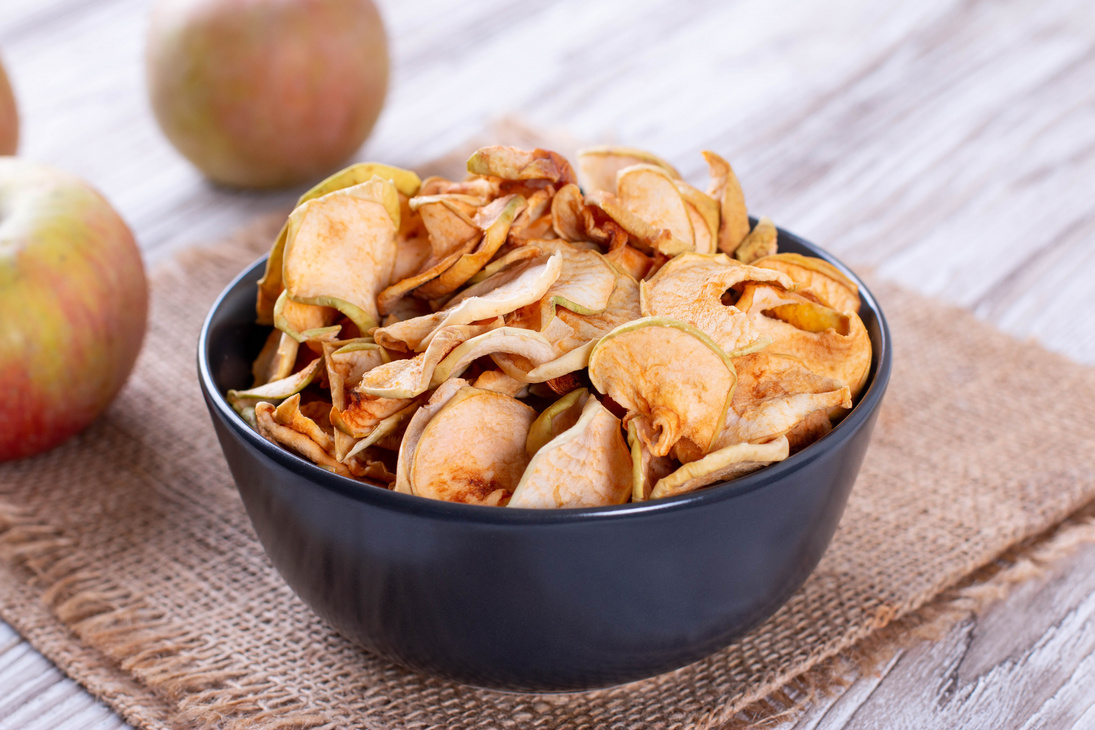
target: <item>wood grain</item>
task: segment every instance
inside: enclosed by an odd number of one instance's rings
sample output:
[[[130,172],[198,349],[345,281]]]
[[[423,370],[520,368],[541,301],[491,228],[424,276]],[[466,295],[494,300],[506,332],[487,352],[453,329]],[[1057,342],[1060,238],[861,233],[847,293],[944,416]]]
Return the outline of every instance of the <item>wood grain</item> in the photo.
[[[611,141],[650,149],[673,161],[693,183],[705,184],[700,150],[714,148],[734,163],[751,209],[824,246],[851,263],[968,308],[987,321],[1087,363],[1095,363],[1095,308],[1090,307],[1095,264],[1095,5],[1088,0],[913,0],[800,3],[784,0],[587,2],[564,0],[546,2],[404,3],[387,0],[381,4],[392,41],[393,79],[385,113],[358,157],[417,167],[482,134],[493,119],[511,114],[572,140]],[[5,0],[0,5],[0,50],[19,100],[24,121],[21,154],[73,171],[96,184],[130,222],[149,261],[160,261],[181,247],[221,237],[256,215],[287,207],[300,190],[256,194],[207,184],[160,136],[145,99],[142,56],[149,3],[144,0]],[[793,728],[947,727],[1095,727],[1095,548],[1087,548],[979,615],[968,615],[941,640],[904,650],[876,677],[861,677],[837,698],[823,701]],[[111,728],[125,725],[61,675],[6,627],[0,624],[0,728]]]

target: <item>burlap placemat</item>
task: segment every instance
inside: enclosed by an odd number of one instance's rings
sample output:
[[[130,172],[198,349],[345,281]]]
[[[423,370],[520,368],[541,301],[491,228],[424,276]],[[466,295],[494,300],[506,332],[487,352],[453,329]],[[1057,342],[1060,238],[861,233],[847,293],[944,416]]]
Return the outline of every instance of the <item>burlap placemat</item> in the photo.
[[[196,382],[195,349],[200,322],[221,287],[268,246],[281,220],[269,219],[216,246],[188,253],[153,278],[153,315],[145,349],[129,384],[104,418],[82,435],[47,455],[0,467],[0,614],[51,660],[139,727],[301,728],[712,727],[726,721],[744,706],[918,607],[1019,541],[1059,522],[1095,496],[1095,422],[1079,404],[1095,402],[1095,372],[1030,343],[1017,342],[959,310],[880,282],[874,289],[892,325],[895,352],[892,382],[867,459],[835,539],[815,574],[777,615],[735,644],[703,661],[658,678],[603,691],[565,695],[519,695],[473,689],[410,673],[355,648],[326,627],[291,593],[269,564],[248,523],[213,434]]]

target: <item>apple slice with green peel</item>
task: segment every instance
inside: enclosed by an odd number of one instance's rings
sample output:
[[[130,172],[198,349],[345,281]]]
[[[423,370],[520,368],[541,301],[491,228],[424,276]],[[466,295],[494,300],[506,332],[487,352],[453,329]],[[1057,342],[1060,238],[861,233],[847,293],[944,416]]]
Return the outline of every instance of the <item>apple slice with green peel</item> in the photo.
[[[667,317],[692,324],[709,336],[728,354],[736,354],[765,345],[764,334],[749,315],[735,306],[721,303],[723,294],[732,288],[752,281],[771,282],[779,286],[790,289],[794,287],[793,280],[779,272],[744,265],[721,253],[709,255],[690,253],[676,257],[664,265],[651,279],[640,284],[642,314],[646,316]]]
[[[805,256],[795,253],[777,253],[754,261],[754,266],[776,270],[785,273],[803,289],[807,289],[819,299],[821,303],[840,312],[858,312],[860,308],[860,301],[857,284],[828,262],[819,258]]]
[[[726,160],[713,152],[703,151],[703,155],[709,166],[711,180],[707,193],[715,200],[719,202],[721,215],[718,239],[718,250],[732,256],[749,233],[750,226],[744,198],[739,182],[730,165]]]
[[[297,206],[330,193],[368,181],[375,177],[390,180],[401,195],[409,197],[416,195],[420,187],[420,181],[417,175],[411,171],[379,163],[357,163],[334,174],[317,184],[298,199]],[[259,324],[273,324],[273,306],[284,287],[282,278],[283,254],[289,225],[287,221],[280,231],[268,257],[263,277],[258,283],[258,296],[256,306]]]
[[[524,197],[517,195],[511,195],[498,199],[478,210],[475,219],[475,224],[482,234],[475,249],[462,255],[435,278],[423,284],[413,292],[416,297],[428,299],[437,299],[450,294],[464,284],[490,261],[505,242],[511,225],[516,217],[527,205]]]
[[[271,331],[260,353],[252,365],[253,387],[257,387],[289,376],[296,361],[300,343],[283,332],[275,329]]]
[[[564,395],[542,411],[530,427],[526,442],[526,451],[531,458],[537,451],[557,436],[576,424],[582,412],[583,407],[589,397],[589,392],[587,388],[579,388]]]
[[[270,382],[254,388],[243,390],[228,390],[227,399],[234,409],[239,411],[241,407],[253,406],[258,401],[280,401],[300,392],[312,382],[323,363],[323,358],[317,358],[309,363],[298,372],[284,378]]]
[[[620,203],[632,213],[655,228],[667,230],[672,236],[686,245],[688,250],[694,250],[694,234],[691,220],[685,202],[672,177],[659,167],[640,163],[620,170],[616,182],[616,196]]]
[[[268,402],[263,401],[256,404],[254,408],[257,429],[260,434],[272,442],[287,448],[323,468],[334,473],[349,477],[351,473],[349,469],[308,436],[276,421],[274,416],[275,408]]]
[[[423,404],[424,398],[416,398],[407,406],[379,422],[369,435],[357,441],[354,445],[339,461],[344,462],[357,456],[385,437],[397,433],[401,425],[412,417]]]
[[[870,337],[862,321],[854,311],[837,312],[805,297],[764,283],[749,283],[735,305],[748,315],[755,328],[772,341],[768,348],[774,353],[788,355],[798,359],[811,371],[849,386],[852,399],[857,398],[866,381],[872,357]]]
[[[275,305],[273,314],[275,327],[300,343],[311,341],[321,342],[334,340],[341,329],[340,325],[331,325],[340,313],[332,308],[295,302],[288,298],[288,292],[283,290]]]
[[[730,409],[715,443],[715,449],[738,443],[769,441],[787,433],[799,423],[816,412],[828,413],[832,408],[847,408],[851,406],[850,390],[843,382],[811,372],[800,360],[764,351],[733,359],[738,379]]]
[[[776,254],[778,247],[778,231],[773,222],[765,217],[761,217],[756,225],[734,252],[734,256],[737,260],[747,264],[754,264],[758,259]]]
[[[692,225],[694,236],[694,248],[697,253],[713,253],[717,252],[718,233],[721,215],[719,203],[708,195],[685,182],[680,180],[674,180],[674,184],[685,202]]]
[[[597,314],[604,311],[617,284],[618,274],[600,253],[561,241],[541,241],[538,246],[547,253],[559,253],[562,257],[562,269],[559,277],[552,285],[541,300],[540,319],[540,329],[547,327],[555,316],[556,308],[563,307],[575,313],[587,315]]]
[[[586,204],[599,209],[623,229],[628,235],[630,240],[646,250],[657,251],[671,257],[692,250],[692,244],[675,237],[666,229],[650,224],[629,210],[615,195],[602,191],[595,191],[585,197]]]
[[[459,375],[477,359],[484,356],[505,353],[522,356],[535,366],[553,360],[558,356],[558,352],[540,333],[525,329],[510,327],[502,327],[469,339],[451,351],[434,369],[430,387],[434,388],[446,379]]]
[[[305,203],[290,214],[283,264],[283,279],[289,298],[297,302],[332,307],[344,313],[364,334],[378,325],[377,295],[389,281],[396,257],[396,234],[400,221],[398,193],[391,182],[375,178],[368,182],[333,192]]]
[[[557,153],[541,149],[525,150],[513,147],[495,145],[483,147],[476,151],[467,161],[467,171],[472,174],[489,176],[514,181],[542,181],[562,185],[576,182],[575,174],[569,162]]]
[[[487,323],[474,325],[451,325],[440,329],[424,351],[408,359],[394,360],[366,372],[354,390],[368,395],[387,398],[412,398],[437,385],[430,382],[439,363],[460,344],[503,325],[501,317]]]
[[[467,283],[471,285],[478,284],[502,270],[521,262],[541,256],[545,252],[533,243],[512,250],[491,262],[473,276]]]
[[[631,455],[632,477],[632,502],[639,502],[649,499],[657,481],[676,470],[677,464],[675,460],[667,456],[656,456],[651,454],[646,444],[654,439],[649,422],[632,419],[627,424],[628,441]]]
[[[410,480],[414,456],[420,438],[427,424],[461,389],[468,385],[468,381],[458,378],[445,381],[432,395],[426,404],[414,412],[406,429],[398,451],[396,478],[393,487],[394,491],[409,494],[413,493]]]
[[[789,452],[788,440],[784,435],[775,440],[762,444],[743,443],[733,444],[712,452],[695,461],[683,465],[672,473],[658,480],[650,496],[652,500],[688,493],[717,482],[729,480],[757,470],[772,463],[785,459]]]
[[[526,468],[507,506],[518,508],[577,508],[616,505],[626,502],[631,490],[630,453],[621,433],[620,420],[595,398],[589,397],[585,402],[577,422],[537,450]]]
[[[617,173],[624,168],[639,164],[652,165],[664,171],[673,179],[681,179],[680,175],[674,167],[664,160],[648,152],[633,148],[614,146],[597,146],[579,150],[576,157],[578,183],[583,191],[587,194],[597,190],[601,190],[616,194]]]
[[[419,438],[411,468],[410,484],[414,494],[432,499],[475,504],[499,504],[507,500],[519,482],[529,460],[525,450],[525,442],[529,428],[537,414],[531,407],[507,395],[465,386],[430,419]],[[476,445],[474,449],[467,448],[469,443]]]
[[[594,348],[590,356],[588,371],[592,383],[597,389],[628,410],[628,417],[649,422],[650,441],[646,444],[652,454],[665,457],[679,441],[686,440],[706,452],[720,431],[730,405],[736,379],[734,368],[728,356],[710,337],[689,324],[665,318],[649,317],[625,324],[604,336]]]

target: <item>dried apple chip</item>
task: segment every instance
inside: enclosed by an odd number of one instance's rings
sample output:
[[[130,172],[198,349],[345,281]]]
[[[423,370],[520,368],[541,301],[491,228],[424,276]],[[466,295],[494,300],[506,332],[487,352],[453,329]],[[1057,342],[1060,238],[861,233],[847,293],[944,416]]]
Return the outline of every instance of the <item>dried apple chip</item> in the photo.
[[[393,489],[402,493],[411,494],[411,468],[419,440],[427,424],[448,402],[459,391],[469,383],[457,377],[446,381],[434,391],[425,405],[415,411],[410,420],[405,431],[398,451],[397,468]]]
[[[692,226],[694,241],[694,250],[698,253],[716,253],[719,227],[721,214],[719,203],[708,195],[681,180],[674,180],[674,184],[685,203]]]
[[[269,334],[262,350],[252,365],[253,387],[257,387],[286,377],[292,372],[292,368],[296,361],[299,348],[299,343],[287,334],[276,329]]]
[[[569,162],[557,153],[540,149],[530,151],[508,146],[488,146],[479,149],[467,161],[467,171],[472,174],[490,176],[515,181],[542,181],[562,186],[577,181],[574,172]]]
[[[651,165],[665,171],[672,179],[681,179],[680,175],[674,167],[662,159],[648,152],[633,148],[613,146],[597,146],[577,151],[577,181],[583,191],[587,194],[597,190],[602,190],[616,194],[617,173],[624,168],[639,164]]]
[[[632,501],[637,502],[649,499],[656,482],[676,470],[678,464],[673,458],[666,456],[656,456],[650,453],[647,443],[653,440],[648,421],[632,420],[628,422],[627,428],[632,466]]]
[[[775,271],[743,265],[720,253],[711,255],[687,254],[676,257],[663,266],[651,279],[641,283],[641,305],[644,316],[668,317],[691,324],[709,336],[727,353],[735,354],[766,344],[763,332],[757,328],[748,314],[736,306],[721,303],[723,294],[730,289],[753,281],[770,282],[789,289],[795,285],[790,278]]]
[[[559,276],[541,299],[540,328],[546,326],[555,315],[558,306],[579,314],[588,315],[597,314],[604,311],[617,284],[618,274],[602,255],[595,251],[581,248],[563,241],[539,241],[537,246],[547,253],[558,253],[562,258],[562,268]]]
[[[534,456],[538,450],[550,441],[577,423],[587,399],[589,398],[589,391],[585,388],[579,388],[568,393],[557,400],[540,413],[530,427],[526,442],[526,451],[530,457]]]
[[[653,500],[691,492],[717,482],[730,480],[786,458],[789,452],[788,441],[784,435],[772,441],[762,444],[740,443],[730,445],[711,452],[700,459],[683,465],[671,474],[658,480],[650,496]]]
[[[670,256],[674,256],[694,249],[691,240],[685,241],[675,236],[667,229],[649,223],[628,209],[615,195],[602,191],[595,191],[585,197],[586,204],[597,208],[614,221],[629,235],[631,241],[636,242],[641,246]]]
[[[309,363],[295,374],[247,390],[228,390],[227,395],[228,402],[238,411],[242,407],[251,406],[260,401],[279,401],[298,393],[310,384],[317,374],[322,363],[322,358],[318,358]]]
[[[734,253],[736,259],[746,264],[754,264],[758,259],[776,254],[778,247],[778,230],[769,218],[761,217],[756,225],[737,248]]]
[[[379,314],[376,299],[377,295],[390,279],[396,256],[396,232],[399,226],[398,194],[392,182],[376,179],[308,201],[290,214],[284,254],[283,279],[289,298],[302,303],[334,307],[343,313],[364,333],[376,326]]]
[[[750,232],[750,225],[743,195],[740,184],[729,163],[717,154],[704,150],[703,155],[709,166],[711,179],[708,195],[720,203],[720,224],[718,238],[718,250],[732,256]]]
[[[753,265],[780,271],[786,274],[801,287],[816,296],[821,303],[839,312],[858,312],[860,308],[860,301],[857,284],[828,262],[822,259],[793,253],[777,253],[757,260]]]
[[[341,463],[308,436],[278,422],[274,418],[275,407],[267,402],[260,402],[255,407],[256,426],[260,434],[272,442],[287,448],[327,470],[343,476],[351,476],[350,470]]]
[[[619,419],[593,397],[587,398],[576,423],[537,450],[524,472],[508,503],[508,507],[539,508],[577,508],[613,505],[625,503],[631,491],[630,454],[621,432]]]
[[[288,291],[283,291],[274,306],[273,317],[275,327],[300,343],[332,341],[336,338],[341,329],[341,325],[331,324],[339,317],[339,312],[333,308],[295,302],[288,298]]]
[[[499,504],[509,498],[516,487],[529,461],[525,448],[527,433],[537,414],[531,407],[507,395],[466,386],[462,388],[426,423],[414,452],[410,474],[411,493],[434,499],[475,504]]]
[[[594,387],[628,410],[628,420],[635,418],[650,424],[648,447],[653,455],[666,456],[678,441],[685,441],[706,452],[720,431],[729,408],[736,378],[733,366],[726,354],[711,338],[689,324],[665,318],[649,317],[628,323],[605,335],[593,349],[589,362],[589,375]]]
[[[689,250],[694,250],[694,232],[686,204],[672,177],[660,168],[650,165],[641,164],[622,169],[617,175],[616,196],[621,204],[639,218],[656,228],[667,230],[672,236],[686,245]]]

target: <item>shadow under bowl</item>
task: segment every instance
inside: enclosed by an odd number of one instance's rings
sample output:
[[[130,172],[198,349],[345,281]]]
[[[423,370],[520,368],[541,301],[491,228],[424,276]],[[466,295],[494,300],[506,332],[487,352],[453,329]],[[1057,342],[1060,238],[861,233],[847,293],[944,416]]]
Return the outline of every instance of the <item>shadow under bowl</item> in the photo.
[[[399,493],[332,474],[265,440],[236,414],[223,396],[228,389],[250,387],[250,366],[269,330],[254,324],[255,286],[265,262],[257,261],[228,286],[212,308],[201,331],[198,356],[200,383],[222,448],[251,521],[270,560],[289,585],[320,616],[359,645],[411,669],[473,685],[517,691],[564,691],[604,687],[652,676],[694,662],[722,648],[773,614],[803,583],[816,566],[834,534],[862,462],[891,372],[891,342],[884,315],[869,291],[845,266],[804,240],[780,230],[779,250],[817,256],[832,262],[860,286],[862,318],[870,335],[874,356],[867,384],[854,408],[830,433],[790,458],[735,480],[677,497],[615,507],[556,510],[515,509],[446,503]]]

